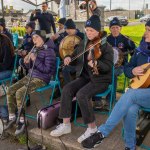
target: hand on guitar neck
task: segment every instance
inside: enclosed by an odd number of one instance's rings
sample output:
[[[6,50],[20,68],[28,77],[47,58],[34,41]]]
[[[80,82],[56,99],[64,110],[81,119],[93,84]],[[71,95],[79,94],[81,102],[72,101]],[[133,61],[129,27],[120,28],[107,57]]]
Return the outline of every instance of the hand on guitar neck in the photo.
[[[135,76],[132,80],[131,78],[131,82],[130,87],[134,89],[141,88],[146,88],[150,86],[150,63],[147,63],[140,66],[136,67],[132,70],[132,72]]]

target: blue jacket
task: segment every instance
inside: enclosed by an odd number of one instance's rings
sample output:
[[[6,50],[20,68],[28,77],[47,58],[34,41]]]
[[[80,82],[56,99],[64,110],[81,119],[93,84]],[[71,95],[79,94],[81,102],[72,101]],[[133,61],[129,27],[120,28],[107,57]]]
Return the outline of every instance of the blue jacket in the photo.
[[[29,53],[30,51],[34,45],[32,39],[31,34],[29,35],[30,34],[26,34],[23,38],[23,43],[21,47],[20,48],[20,49],[27,50]]]
[[[121,34],[120,33],[118,37],[113,37],[112,34],[108,36],[107,39],[108,43],[113,47],[117,47],[118,48],[124,53],[128,52],[131,53],[132,56],[133,52],[133,51],[135,48],[136,47],[133,41],[132,41],[123,35]],[[123,65],[128,62],[128,55],[126,54],[124,58],[124,60]]]
[[[47,12],[43,13],[39,13],[34,16],[35,15],[31,14],[30,19],[30,21],[34,21],[38,19],[40,27],[40,30],[45,30],[47,34],[51,33],[51,26],[53,29],[54,33],[56,33],[55,22],[54,24],[54,19],[51,13]]]
[[[52,40],[48,40],[41,48],[37,49],[35,49],[37,52],[37,57],[35,63],[35,64],[32,75],[33,78],[38,78],[46,82],[47,83],[49,83],[50,80],[53,75],[55,75],[56,69],[56,56],[54,50],[54,44]],[[31,72],[31,70],[33,62],[31,60],[29,64],[25,64],[26,66],[29,70],[29,75]]]
[[[125,75],[129,78],[133,78],[134,76],[132,72],[133,68],[137,67],[138,66],[142,65],[146,63],[148,63],[148,56],[144,54],[143,53],[136,50],[134,54],[131,58],[129,63],[127,63],[124,67],[124,71]]]

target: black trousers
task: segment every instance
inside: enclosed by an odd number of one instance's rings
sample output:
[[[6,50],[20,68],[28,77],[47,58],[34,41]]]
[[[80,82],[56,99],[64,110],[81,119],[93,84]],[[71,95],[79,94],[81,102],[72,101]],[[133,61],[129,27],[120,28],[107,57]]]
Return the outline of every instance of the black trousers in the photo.
[[[85,79],[81,77],[80,77],[64,86],[63,91],[62,89],[61,101],[61,105],[59,115],[60,118],[67,118],[71,117],[72,100],[75,95],[78,101],[79,105],[79,106],[81,110],[82,115],[84,123],[87,124],[91,123],[95,121],[95,118],[91,102],[92,97],[97,94],[100,93],[104,92],[107,88],[109,84],[110,83],[94,83],[91,81]]]

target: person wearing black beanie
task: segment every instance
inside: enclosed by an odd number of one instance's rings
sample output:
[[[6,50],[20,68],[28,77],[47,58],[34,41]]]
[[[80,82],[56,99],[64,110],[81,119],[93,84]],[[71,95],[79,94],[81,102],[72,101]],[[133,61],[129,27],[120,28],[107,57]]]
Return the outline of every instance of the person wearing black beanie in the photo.
[[[74,65],[76,70],[76,79],[66,84],[63,89],[61,95],[61,104],[59,114],[59,118],[63,118],[63,123],[59,125],[56,129],[50,132],[50,136],[58,137],[71,132],[71,125],[70,121],[71,115],[71,108],[72,100],[75,96],[78,101],[82,115],[83,120],[86,125],[87,123],[88,129],[76,140],[80,143],[93,134],[97,131],[97,127],[95,122],[95,118],[91,102],[92,97],[99,93],[104,92],[108,87],[111,82],[112,77],[113,55],[113,51],[111,46],[107,43],[106,36],[104,36],[100,30],[101,28],[99,17],[92,15],[87,21],[85,25],[85,38],[80,42],[78,46],[74,51],[72,55],[68,55],[64,58],[63,63],[64,61],[64,67],[71,66],[69,65]],[[92,47],[94,43],[96,46]],[[77,58],[74,62],[74,58]],[[97,51],[97,56],[95,55]]]

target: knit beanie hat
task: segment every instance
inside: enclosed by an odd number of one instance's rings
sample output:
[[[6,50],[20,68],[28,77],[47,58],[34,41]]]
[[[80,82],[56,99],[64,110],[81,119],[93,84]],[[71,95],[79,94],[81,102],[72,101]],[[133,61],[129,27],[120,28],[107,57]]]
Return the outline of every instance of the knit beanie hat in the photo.
[[[76,26],[73,20],[72,19],[68,19],[65,23],[65,29],[76,29]]]
[[[109,27],[111,27],[115,25],[120,26],[121,28],[121,24],[118,18],[116,17],[114,17],[113,20],[110,21]]]
[[[88,27],[90,27],[94,29],[99,32],[100,32],[101,28],[101,25],[99,17],[97,15],[93,15],[86,21],[85,28]]]
[[[43,40],[45,43],[46,39],[46,34],[45,30],[36,30],[31,34],[33,35],[31,36],[36,35],[40,36]]]
[[[26,26],[27,28],[27,26],[32,28],[34,31],[35,27],[35,22],[33,21],[31,21],[27,23]]]
[[[66,21],[66,18],[61,18],[58,20],[58,24],[59,23],[64,25]]]
[[[147,22],[146,22],[145,26],[150,26],[150,20],[149,18]]]

